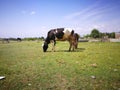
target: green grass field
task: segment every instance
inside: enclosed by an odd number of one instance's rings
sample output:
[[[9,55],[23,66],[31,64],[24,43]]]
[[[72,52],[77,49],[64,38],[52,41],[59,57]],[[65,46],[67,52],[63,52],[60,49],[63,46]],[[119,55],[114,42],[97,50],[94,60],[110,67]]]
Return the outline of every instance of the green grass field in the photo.
[[[109,43],[111,42],[104,43],[100,42],[92,43],[89,42],[79,43],[78,49],[73,52],[68,52],[69,45],[68,42],[57,42],[56,48],[56,52],[51,52],[51,46],[49,47],[48,52],[44,53],[42,50],[42,45],[41,47],[42,42],[36,43],[38,42],[32,41],[26,42],[28,41],[25,41],[21,42],[13,42],[8,44],[4,44],[0,43],[0,76],[5,76],[5,79],[0,80],[0,90],[120,90],[120,43]]]

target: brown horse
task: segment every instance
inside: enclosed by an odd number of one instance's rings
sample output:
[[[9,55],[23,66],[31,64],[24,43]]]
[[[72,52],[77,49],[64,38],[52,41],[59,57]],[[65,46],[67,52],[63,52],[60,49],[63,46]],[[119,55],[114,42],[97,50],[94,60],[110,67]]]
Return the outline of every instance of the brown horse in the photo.
[[[74,45],[77,45],[77,41],[76,34],[74,34],[74,30],[73,30],[69,28],[58,28],[56,29],[52,29],[48,32],[47,37],[45,40],[44,44],[43,45],[43,51],[46,52],[48,48],[48,45],[51,41],[53,43],[53,47],[52,50],[54,50],[56,44],[56,40],[63,41],[67,40],[69,43],[70,45],[69,50],[70,52],[72,47],[73,52],[76,46]]]

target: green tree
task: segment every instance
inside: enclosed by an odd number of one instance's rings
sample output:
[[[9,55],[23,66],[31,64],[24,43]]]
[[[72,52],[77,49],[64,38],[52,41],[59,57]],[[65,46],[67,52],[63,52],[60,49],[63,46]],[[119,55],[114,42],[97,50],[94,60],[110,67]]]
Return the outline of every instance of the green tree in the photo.
[[[88,35],[84,35],[84,38],[88,38],[91,37],[90,34],[86,34]]]
[[[110,38],[115,38],[115,32],[111,32],[113,33],[110,33]]]
[[[95,38],[99,38],[100,32],[98,31],[100,30],[94,29],[92,30],[90,36],[91,34],[91,37]]]

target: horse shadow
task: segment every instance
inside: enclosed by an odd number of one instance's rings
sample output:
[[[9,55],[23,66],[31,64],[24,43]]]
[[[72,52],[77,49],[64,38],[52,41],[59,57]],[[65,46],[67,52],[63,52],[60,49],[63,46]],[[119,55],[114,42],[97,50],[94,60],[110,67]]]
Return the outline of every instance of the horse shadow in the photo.
[[[86,49],[84,48],[78,48],[73,51],[71,50],[72,51],[66,50],[58,50],[54,51],[55,52],[82,52]],[[49,52],[53,52],[53,51],[46,51]]]
[[[86,49],[84,48],[78,48],[74,50],[77,52],[82,52]]]

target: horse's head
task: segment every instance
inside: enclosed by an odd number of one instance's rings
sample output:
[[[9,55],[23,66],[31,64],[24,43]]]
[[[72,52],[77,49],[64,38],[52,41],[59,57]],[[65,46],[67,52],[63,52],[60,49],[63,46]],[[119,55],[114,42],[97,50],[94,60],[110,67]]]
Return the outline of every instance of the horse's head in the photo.
[[[46,52],[48,48],[48,43],[46,42],[44,42],[43,47],[43,51]]]

